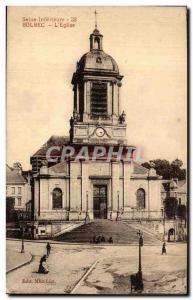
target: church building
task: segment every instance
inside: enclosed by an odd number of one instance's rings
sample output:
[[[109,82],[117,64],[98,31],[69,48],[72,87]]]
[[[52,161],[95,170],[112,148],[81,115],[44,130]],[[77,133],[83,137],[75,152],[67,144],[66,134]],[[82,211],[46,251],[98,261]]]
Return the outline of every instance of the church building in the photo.
[[[96,27],[90,36],[90,51],[82,56],[76,66],[76,70],[72,77],[73,95],[73,107],[69,133],[68,137],[52,136],[31,158],[33,177],[33,199],[34,221],[79,221],[99,219],[123,220],[144,219],[158,219],[163,217],[163,204],[161,200],[161,190],[162,178],[157,175],[153,167],[149,170],[141,166],[135,159],[136,147],[128,144],[126,137],[127,124],[125,111],[120,111],[120,92],[123,77],[120,73],[117,62],[109,55],[103,51],[103,36]]]

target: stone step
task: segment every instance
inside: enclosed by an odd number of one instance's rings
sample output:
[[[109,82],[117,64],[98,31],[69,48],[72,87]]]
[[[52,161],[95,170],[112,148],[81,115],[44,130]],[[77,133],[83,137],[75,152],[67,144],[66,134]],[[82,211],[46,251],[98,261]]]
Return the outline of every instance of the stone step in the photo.
[[[126,222],[118,221],[119,222],[107,220],[97,220],[87,224],[83,224],[83,225],[69,232],[61,234],[54,239],[67,242],[78,243],[89,243],[93,241],[93,237],[96,236],[103,235],[108,243],[109,237],[112,237],[114,243],[122,244],[126,243],[127,244],[138,244],[138,234],[137,236],[138,228],[135,229],[133,223],[132,225]],[[148,244],[159,243],[159,240],[155,237],[151,235],[146,232],[143,233],[144,244]]]

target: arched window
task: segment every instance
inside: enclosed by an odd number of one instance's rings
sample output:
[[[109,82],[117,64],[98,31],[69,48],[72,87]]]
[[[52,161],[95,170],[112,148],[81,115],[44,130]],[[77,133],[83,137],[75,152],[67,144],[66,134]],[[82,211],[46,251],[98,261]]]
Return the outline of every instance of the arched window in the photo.
[[[174,228],[170,228],[172,229],[169,229],[168,234],[168,242],[175,241],[175,232]]]
[[[97,49],[97,51],[100,47],[100,41],[98,37],[95,37],[94,42],[94,49]]]
[[[53,191],[53,209],[58,209],[62,208],[62,192],[60,188],[55,188]]]
[[[144,209],[145,207],[145,193],[144,189],[141,188],[137,190],[137,208],[140,209]]]

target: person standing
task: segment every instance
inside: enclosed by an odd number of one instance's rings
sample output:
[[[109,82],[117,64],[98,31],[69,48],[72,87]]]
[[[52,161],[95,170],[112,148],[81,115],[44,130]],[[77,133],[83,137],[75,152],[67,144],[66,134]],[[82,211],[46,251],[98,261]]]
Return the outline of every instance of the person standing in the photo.
[[[164,242],[162,246],[162,255],[164,254],[168,254],[166,252],[166,243]]]
[[[47,257],[50,255],[51,247],[50,243],[48,242],[46,246],[47,252]]]

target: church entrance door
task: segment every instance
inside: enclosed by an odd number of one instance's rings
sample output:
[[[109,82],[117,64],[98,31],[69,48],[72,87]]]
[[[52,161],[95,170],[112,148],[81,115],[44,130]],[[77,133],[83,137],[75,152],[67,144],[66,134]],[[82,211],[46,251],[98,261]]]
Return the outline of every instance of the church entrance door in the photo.
[[[94,218],[97,219],[106,219],[107,217],[107,186],[105,185],[94,185],[93,188],[93,200],[94,214]]]

